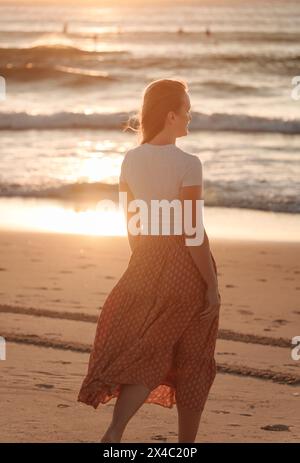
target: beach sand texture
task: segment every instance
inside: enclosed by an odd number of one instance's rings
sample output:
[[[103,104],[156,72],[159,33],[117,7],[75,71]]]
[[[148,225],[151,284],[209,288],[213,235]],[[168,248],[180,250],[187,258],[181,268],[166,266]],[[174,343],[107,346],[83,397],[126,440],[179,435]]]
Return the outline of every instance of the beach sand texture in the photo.
[[[0,334],[6,338],[6,360],[0,362],[1,371],[0,442],[98,442],[110,421],[114,399],[96,410],[75,401],[87,368],[88,356],[95,332],[99,311],[107,295],[125,270],[131,253],[126,237],[108,237],[0,231],[1,264],[0,269]],[[298,411],[300,396],[300,379],[299,362],[291,358],[292,337],[299,335],[300,248],[298,244],[221,240],[213,240],[210,245],[218,266],[218,275],[222,298],[219,334],[216,347],[217,375],[204,410],[196,442],[300,442],[300,417]],[[177,418],[176,407],[169,409],[153,404],[144,404],[127,426],[122,442],[177,442]]]

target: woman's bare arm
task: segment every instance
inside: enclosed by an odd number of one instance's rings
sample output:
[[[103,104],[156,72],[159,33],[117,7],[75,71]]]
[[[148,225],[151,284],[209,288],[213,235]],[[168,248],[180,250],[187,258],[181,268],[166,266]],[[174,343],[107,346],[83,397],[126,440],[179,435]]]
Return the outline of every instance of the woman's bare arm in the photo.
[[[191,246],[187,246],[192,257],[200,272],[208,287],[218,287],[218,283],[212,259],[211,254],[208,237],[204,229],[204,239],[202,245]]]
[[[137,213],[128,211],[128,207],[125,213],[126,213],[126,217],[127,233],[130,247],[132,252],[133,252],[139,241],[139,239],[140,235],[133,235],[130,233],[128,225],[131,218],[133,216]],[[119,192],[125,192],[127,195],[127,204],[128,206],[129,202],[135,199],[133,194],[130,189],[128,184],[125,182],[119,182]]]
[[[218,284],[217,277],[215,272],[210,250],[209,241],[205,229],[204,230],[204,237],[203,241],[201,245],[187,245],[190,253],[204,280],[209,288],[217,288]],[[180,193],[180,197],[181,201],[188,200],[192,200],[192,224],[194,228],[196,225],[196,200],[202,199],[202,188],[199,184],[194,186],[186,186],[181,188]],[[182,204],[182,210],[184,210],[184,201]],[[186,239],[187,238],[191,239],[191,236],[186,235]]]

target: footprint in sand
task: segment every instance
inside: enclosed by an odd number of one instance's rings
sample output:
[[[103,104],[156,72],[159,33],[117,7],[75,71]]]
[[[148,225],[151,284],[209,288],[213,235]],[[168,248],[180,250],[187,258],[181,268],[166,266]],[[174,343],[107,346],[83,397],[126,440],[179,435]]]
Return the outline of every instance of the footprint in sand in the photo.
[[[47,384],[41,383],[43,384],[35,384],[35,386],[41,388],[45,389],[49,389],[54,388],[54,385]]]
[[[237,311],[239,312],[239,313],[243,315],[253,315],[253,312],[248,310],[241,309]]]
[[[71,362],[69,361],[49,361],[49,363],[57,363],[65,365],[66,364],[71,364]]]
[[[230,414],[230,412],[229,411],[219,410],[212,410],[213,413],[222,414]]]
[[[8,269],[4,268],[1,268],[0,266],[0,271],[6,271]]]
[[[228,288],[234,288],[237,286],[230,284],[226,284],[225,287]]]
[[[217,355],[238,355],[236,353],[232,352],[221,352],[217,353]]]
[[[276,324],[284,325],[290,322],[286,321],[288,320],[282,319],[277,319],[272,321],[274,322],[272,323],[278,323]]]
[[[83,264],[85,265],[80,265],[79,268],[84,269],[91,267],[95,267],[97,265],[93,264]]]
[[[272,425],[268,425],[261,427],[261,429],[269,431],[290,431],[289,426],[281,424],[276,424]]]
[[[70,407],[70,405],[64,404],[58,404],[57,407],[60,408],[66,408]]]
[[[105,278],[108,279],[115,279],[115,277],[114,276],[106,275],[105,274]]]
[[[155,440],[160,440],[167,441],[167,438],[164,436],[157,434],[159,435],[154,435],[150,437]]]
[[[261,279],[257,279],[256,281],[265,282],[268,280],[264,278],[259,278]]]

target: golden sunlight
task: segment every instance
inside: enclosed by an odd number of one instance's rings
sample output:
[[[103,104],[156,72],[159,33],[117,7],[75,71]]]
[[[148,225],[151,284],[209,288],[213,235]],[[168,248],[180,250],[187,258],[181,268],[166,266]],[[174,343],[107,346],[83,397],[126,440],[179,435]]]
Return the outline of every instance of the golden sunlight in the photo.
[[[5,220],[1,222],[1,228],[6,229],[61,233],[106,236],[124,236],[127,234],[126,229],[124,213],[116,207],[104,208],[101,202],[99,205],[86,207],[82,210],[76,210],[76,208],[66,205],[62,206],[61,202],[48,200],[27,199],[27,200],[12,198],[4,202],[0,201],[0,211]]]

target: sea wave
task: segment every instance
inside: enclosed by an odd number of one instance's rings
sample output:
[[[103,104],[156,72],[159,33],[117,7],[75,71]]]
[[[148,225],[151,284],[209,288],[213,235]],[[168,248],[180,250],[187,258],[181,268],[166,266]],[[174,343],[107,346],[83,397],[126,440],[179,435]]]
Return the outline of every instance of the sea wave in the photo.
[[[106,37],[118,36],[123,39],[149,38],[152,41],[156,39],[161,41],[164,37],[166,41],[179,35],[182,40],[198,40],[200,39],[214,42],[220,40],[224,43],[233,41],[244,42],[265,42],[270,43],[275,42],[289,42],[296,43],[300,41],[300,36],[299,32],[291,30],[287,31],[249,30],[210,30],[211,34],[208,38],[206,34],[206,29],[207,25],[203,23],[202,27],[186,27],[182,28],[178,27],[160,28],[149,28],[149,24],[146,30],[143,25],[139,28],[137,24],[133,30],[125,27],[103,29],[97,33],[94,29],[87,28],[81,31],[71,30],[65,33],[61,30],[53,29],[41,30],[23,29],[9,29],[6,24],[6,28],[0,30],[0,34],[6,37],[11,36],[15,36],[21,39],[30,37],[41,38],[45,40],[45,36],[50,39],[54,37],[58,40],[72,39],[73,38],[79,39],[94,38],[98,35],[99,39]]]
[[[79,67],[47,64],[39,64],[27,63],[19,65],[14,65],[10,63],[10,65],[0,66],[0,75],[11,82],[18,82],[22,83],[26,82],[43,80],[47,81],[51,79],[58,79],[57,83],[73,87],[77,85],[91,85],[99,83],[99,81],[108,82],[124,80],[124,75],[115,70],[113,74],[109,72],[101,71]],[[264,96],[268,87],[261,85],[241,84],[241,83],[222,80],[208,79],[210,80],[199,81],[192,84],[194,90],[199,89],[208,89],[213,91],[226,93],[232,98],[232,92],[245,95],[262,93]]]
[[[109,72],[102,72],[93,70],[89,70],[75,67],[54,65],[55,66],[47,65],[35,65],[31,63],[27,63],[27,64],[19,66],[0,67],[0,75],[11,81],[19,81],[23,83],[27,81],[30,81],[66,78],[72,79],[71,85],[82,84],[99,83],[99,81],[118,81],[119,77],[111,75]]]
[[[298,199],[298,195],[296,190],[294,195],[290,194],[281,194],[274,188],[272,192],[271,187],[258,189],[256,185],[245,196],[245,186],[240,182],[236,182],[233,189],[228,183],[216,182],[206,180],[205,187],[206,196],[205,205],[213,207],[242,208],[277,212],[300,213],[300,203]],[[14,183],[0,183],[0,197],[16,197],[29,198],[52,199],[67,201],[80,201],[80,200],[97,202],[103,199],[118,202],[118,184],[110,184],[99,182],[90,183],[85,182],[48,187],[36,186],[36,187]]]
[[[87,114],[79,112],[71,112],[63,111],[58,113],[48,114],[33,114],[26,112],[0,112],[0,130],[51,129],[73,129],[80,128],[97,129],[120,130],[128,119],[132,117],[132,126],[137,128],[137,124],[134,112],[100,113],[96,113]],[[300,119],[292,119],[270,118],[246,115],[247,114],[236,114],[218,113],[206,114],[198,112],[194,112],[189,127],[189,131],[214,131],[257,132],[295,134],[300,134]]]
[[[211,80],[200,81],[196,83],[193,83],[193,89],[197,88],[201,89],[202,88],[208,89],[214,91],[228,93],[228,96],[232,98],[233,91],[236,96],[237,93],[243,95],[247,95],[252,94],[256,95],[260,93],[264,95],[266,94],[267,87],[263,85],[259,85],[243,84],[237,82],[233,82],[224,80],[215,80],[211,79]]]
[[[22,58],[22,61],[28,58],[45,61],[49,57],[54,57],[56,58],[65,57],[88,56],[94,55],[101,56],[114,56],[127,55],[131,52],[124,50],[97,50],[89,48],[86,49],[70,45],[61,44],[57,43],[58,44],[44,44],[24,47],[0,47],[0,59],[5,58],[13,59]]]
[[[158,67],[162,69],[193,69],[201,67],[217,70],[220,66],[233,65],[255,68],[263,72],[287,70],[291,71],[299,69],[300,59],[300,52],[288,53],[265,51],[258,51],[214,52],[193,53],[191,49],[188,53],[179,55],[175,54],[167,55],[147,54],[139,56],[135,56],[128,50],[96,50],[94,44],[87,48],[82,48],[70,45],[56,44],[41,44],[41,45],[22,47],[0,47],[0,64],[3,68],[8,61],[12,66],[17,66],[31,62],[36,65],[49,64],[60,64],[65,65],[71,62],[82,63],[85,65],[87,60],[98,66],[100,61],[107,66],[109,65],[121,67],[125,69],[136,69]]]

